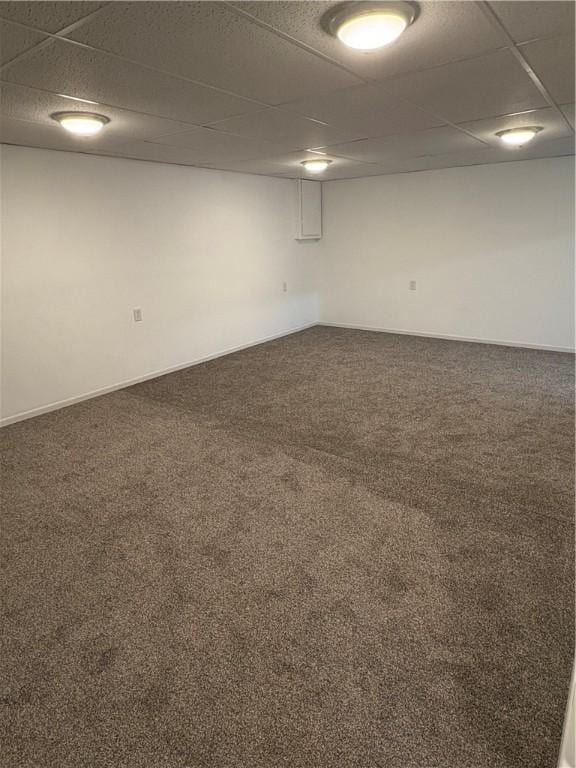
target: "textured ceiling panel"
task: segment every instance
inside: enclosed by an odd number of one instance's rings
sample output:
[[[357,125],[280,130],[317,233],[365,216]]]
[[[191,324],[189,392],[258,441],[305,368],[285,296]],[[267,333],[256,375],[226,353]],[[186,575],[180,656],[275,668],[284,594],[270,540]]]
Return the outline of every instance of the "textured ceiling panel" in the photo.
[[[399,134],[378,139],[371,139],[330,146],[329,151],[335,154],[369,162],[385,162],[402,157],[406,157],[437,154],[466,149],[483,149],[483,144],[479,141],[454,128],[448,127],[441,127],[419,132]]]
[[[349,140],[355,138],[354,132],[324,124],[293,113],[274,108],[270,108],[263,111],[229,119],[213,124],[219,130],[275,143],[293,150],[311,148],[330,143]]]
[[[42,34],[26,28],[5,22],[0,22],[0,64],[4,64],[10,61],[25,51],[31,49],[47,38]]]
[[[442,169],[561,156],[574,155],[574,138],[565,138],[548,142],[544,145],[535,146],[513,151],[506,149],[487,148],[416,157],[391,157],[379,163],[366,163],[336,156],[328,156],[333,158],[333,162],[322,176],[322,180],[334,180]],[[238,162],[204,163],[202,167],[288,178],[307,178],[316,179],[320,177],[305,172],[300,164],[300,160],[310,156],[300,153],[270,158],[253,162]],[[129,147],[134,154],[124,155],[138,159],[178,163],[186,165],[199,165],[192,152],[187,158],[171,159],[169,152],[159,152],[150,148],[156,146],[142,142],[136,142]],[[162,150],[173,150],[173,147],[164,146]],[[114,155],[119,153],[112,151],[102,153]]]
[[[207,162],[236,160],[241,160],[271,156],[285,150],[284,146],[252,138],[247,138],[209,129],[201,129],[189,132],[172,135],[157,139],[158,143],[166,144],[176,147],[182,147],[195,152],[200,161]]]
[[[52,33],[58,32],[106,5],[106,3],[90,2],[47,2],[43,0],[34,2],[0,2],[0,17],[34,27]]]
[[[60,97],[51,93],[5,83],[0,85],[0,101],[2,105],[2,117],[35,122],[56,129],[58,133],[65,137],[69,136],[50,118],[53,113],[61,111],[97,111],[109,118],[111,122],[103,132],[90,141],[96,144],[109,140],[116,141],[128,141],[134,138],[147,139],[190,130],[189,124],[100,105],[96,105]],[[86,140],[72,137],[72,142],[81,147],[85,144]]]
[[[404,164],[399,166],[396,172],[465,166],[490,163],[509,162],[547,157],[562,156],[574,154],[574,143],[573,138],[564,138],[541,144],[530,145],[517,150],[490,148],[484,150],[445,154],[407,160]]]
[[[502,51],[490,55],[452,64],[405,76],[386,83],[384,88],[393,96],[406,98],[445,117],[455,123],[527,110],[547,106],[544,98],[509,51]]]
[[[379,175],[383,175],[386,171],[382,166],[374,164],[361,163],[353,163],[345,164],[343,160],[339,160],[329,167],[322,175],[322,179],[327,180],[333,180],[351,178],[366,177]],[[304,178],[314,178],[309,174],[304,174]]]
[[[17,144],[26,146],[43,147],[52,149],[73,150],[79,151],[78,145],[74,143],[71,137],[56,126],[25,121],[7,117],[3,114],[0,120],[0,140],[4,143]],[[85,146],[94,147],[94,143],[90,142]]]
[[[38,87],[59,93],[193,123],[203,123],[262,108],[258,104],[186,81],[169,77],[161,73],[63,41],[56,41],[43,49],[8,67],[2,74],[2,79],[21,84]]]
[[[465,152],[455,152],[431,156],[426,155],[413,158],[395,158],[391,157],[380,164],[381,172],[384,175],[422,171],[452,167],[458,167],[485,163],[489,154],[489,150],[485,149]]]
[[[175,147],[167,145],[141,141],[133,141],[125,143],[119,148],[113,149],[105,154],[115,155],[135,159],[147,160],[159,162],[186,165],[201,166],[203,163],[197,151],[186,149],[182,147]]]
[[[378,80],[494,50],[505,44],[503,38],[472,2],[425,2],[420,4],[420,11],[417,21],[403,35],[401,39],[384,49],[367,55],[352,51],[324,32],[320,25],[320,20],[324,12],[335,4],[330,2],[274,2],[263,1],[233,3],[241,10],[344,64],[354,72],[365,77]]]
[[[241,172],[253,172],[270,175],[274,175],[292,178],[305,178],[318,179],[316,175],[307,172],[303,165],[302,161],[318,158],[318,154],[299,151],[301,152],[288,153],[250,162],[228,162],[224,167],[229,170],[233,170]],[[343,158],[326,153],[321,156],[332,161],[327,170],[322,175],[321,179],[340,178],[345,178],[363,175],[373,175],[382,172],[381,166],[364,163],[347,158]]]
[[[101,134],[97,140],[92,140],[75,137],[61,130],[56,124],[52,125],[19,120],[3,116],[0,120],[0,139],[2,143],[75,152],[95,154],[121,153],[121,148],[125,142],[118,141],[118,134]]]
[[[371,85],[365,85],[326,93],[310,99],[285,105],[285,109],[320,120],[343,129],[352,134],[349,138],[363,138],[403,132],[421,130],[441,125],[441,119],[411,104],[401,103],[387,95],[382,88]]]
[[[549,157],[574,155],[575,149],[574,135],[568,137],[539,142],[535,141],[531,144],[517,151],[517,154],[512,153],[505,149],[495,150],[490,150],[494,157],[493,162],[497,162],[509,160],[534,159]]]
[[[100,14],[71,35],[74,39],[168,71],[271,104],[302,98],[326,89],[344,87],[356,82],[355,78],[339,68],[235,15],[222,3],[207,2],[191,3],[160,3],[114,2]]]
[[[379,174],[383,175],[478,165],[493,163],[508,162],[546,157],[573,155],[574,148],[573,139],[567,138],[548,142],[546,149],[535,147],[514,151],[503,149],[488,148],[477,150],[464,151],[412,158],[389,158],[377,166],[371,166],[371,168],[380,167]],[[349,174],[361,177],[374,173],[365,173],[359,168],[357,174]]]
[[[495,147],[501,147],[500,139],[496,136],[496,132],[523,126],[537,126],[544,129],[534,138],[532,146],[541,146],[550,141],[570,136],[573,133],[556,109],[550,108],[532,111],[513,116],[491,118],[484,120],[470,122],[460,125],[481,140]],[[516,149],[507,149],[506,151],[514,153]]]
[[[307,177],[301,161],[314,155],[304,150],[323,147],[334,160],[322,178],[331,179],[560,155],[573,153],[573,130],[574,74],[573,2],[506,0],[488,4],[471,0],[421,2],[418,18],[400,39],[380,52],[365,53],[349,50],[322,30],[318,21],[332,2],[256,2],[0,2],[0,18],[8,19],[1,28],[3,124],[0,140],[11,143],[287,177]],[[98,137],[82,140],[69,136],[51,121],[51,112],[93,110],[107,115],[111,122]],[[541,124],[545,129],[527,148],[513,151],[502,149],[495,132],[529,123]],[[517,49],[544,85],[541,93],[515,54]],[[515,50],[509,35],[520,45]]]
[[[520,0],[515,2],[492,2],[491,7],[502,22],[508,32],[516,42],[524,42],[538,38],[564,34],[573,34],[575,22],[575,5],[573,0],[546,0],[542,2],[531,1],[527,2]]]
[[[575,80],[574,75],[575,64],[574,49],[574,39],[570,36],[562,36],[523,45],[520,49],[554,100],[558,103],[568,103],[574,99]]]
[[[574,128],[576,120],[575,119],[575,105],[573,104],[562,105],[561,109],[563,113],[569,121],[570,125]]]

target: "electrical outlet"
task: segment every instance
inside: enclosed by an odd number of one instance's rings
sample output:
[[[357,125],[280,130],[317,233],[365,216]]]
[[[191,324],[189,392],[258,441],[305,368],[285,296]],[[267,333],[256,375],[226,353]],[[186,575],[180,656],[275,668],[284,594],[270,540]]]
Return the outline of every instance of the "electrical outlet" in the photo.
[[[288,290],[288,285],[286,281],[284,281],[282,285],[282,289],[285,294]]]
[[[409,283],[409,290],[412,291],[416,291],[416,280],[410,280]]]
[[[133,311],[133,316],[134,322],[141,322],[143,319],[142,313],[142,309],[140,308],[134,308]]]

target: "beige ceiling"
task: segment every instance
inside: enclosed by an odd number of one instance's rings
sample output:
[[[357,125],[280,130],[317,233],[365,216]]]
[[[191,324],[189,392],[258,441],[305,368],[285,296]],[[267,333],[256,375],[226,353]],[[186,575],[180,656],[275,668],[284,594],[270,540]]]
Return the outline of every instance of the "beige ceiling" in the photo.
[[[419,17],[398,41],[381,51],[368,54],[350,51],[322,30],[318,21],[332,2],[0,2],[0,140],[6,143],[288,177],[306,176],[301,161],[321,151],[334,161],[322,178],[335,179],[574,154],[574,4],[572,0],[476,2],[472,0],[421,2]],[[108,116],[111,121],[99,137],[84,140],[67,135],[49,116],[61,110],[92,110]],[[494,134],[501,129],[530,124],[544,127],[531,146],[518,150],[502,149]]]

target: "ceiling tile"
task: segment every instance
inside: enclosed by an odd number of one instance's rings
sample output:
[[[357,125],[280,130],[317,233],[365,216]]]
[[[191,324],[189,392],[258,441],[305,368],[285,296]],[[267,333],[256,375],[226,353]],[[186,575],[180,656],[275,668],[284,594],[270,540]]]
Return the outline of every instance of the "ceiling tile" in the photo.
[[[518,153],[518,159],[535,159],[547,157],[575,155],[575,144],[574,135],[545,142],[536,142],[517,151]],[[501,150],[498,158],[503,160],[510,155],[506,150]]]
[[[240,161],[260,157],[270,156],[276,154],[285,148],[266,141],[238,136],[210,129],[201,129],[164,137],[157,139],[158,143],[170,145],[176,147],[184,147],[191,151],[195,152],[199,161],[210,162],[218,159],[223,160]]]
[[[572,137],[550,141],[538,147],[525,148],[514,152],[504,149],[489,148],[464,150],[431,156],[413,157],[389,157],[378,163],[368,164],[342,158],[334,157],[334,163],[321,175],[321,180],[330,180],[421,171],[446,168],[517,161],[569,155],[574,153],[574,143]],[[250,173],[262,173],[272,175],[287,175],[291,177],[311,177],[299,169],[299,162],[303,155],[293,154],[275,158],[270,158],[265,161],[257,161],[235,164],[227,169]],[[287,168],[293,169],[287,172]]]
[[[73,146],[71,139],[66,136],[56,125],[52,126],[19,120],[2,115],[0,122],[0,142],[5,143],[36,147],[43,147],[59,149],[67,149]]]
[[[47,38],[40,33],[12,24],[5,22],[0,22],[0,65],[3,65],[10,61],[20,54],[32,48]]]
[[[436,168],[507,162],[515,162],[523,160],[570,155],[574,155],[574,141],[572,136],[563,138],[524,147],[516,150],[491,148],[485,150],[439,155],[434,157],[422,158],[422,170],[425,165],[431,169]]]
[[[155,143],[135,140],[130,142],[124,143],[116,147],[106,151],[106,154],[114,155],[127,158],[154,161],[170,164],[175,164],[201,166],[203,164],[199,156],[198,152],[182,147],[178,147]]]
[[[221,2],[167,2],[161,3],[113,2],[103,12],[71,35],[74,39],[146,64],[273,105],[286,101],[303,98],[326,89],[343,87],[357,83],[356,78],[339,68],[235,14]]]
[[[511,36],[517,43],[545,37],[573,32],[575,23],[575,6],[573,0],[547,0],[540,2],[533,0],[515,0],[489,3]]]
[[[303,148],[323,147],[333,161],[321,178],[327,180],[572,154],[575,141],[557,110],[549,107],[511,52],[500,49],[506,41],[474,2],[422,2],[418,20],[396,43],[378,53],[366,54],[350,51],[322,31],[318,19],[333,2],[280,2],[242,2],[234,12],[226,2],[134,3],[0,2],[0,14],[15,22],[1,39],[4,61],[43,43],[3,69],[0,89],[3,111],[0,140],[11,143],[292,178],[308,177],[300,162],[315,155]],[[573,121],[573,45],[569,34],[536,41],[563,31],[573,10],[556,2],[522,2],[492,4],[522,51],[564,111]],[[83,140],[68,135],[50,119],[51,112],[87,109],[105,113],[112,121],[98,138]],[[543,125],[545,130],[530,146],[514,152],[500,147],[495,132],[526,123]],[[64,33],[72,39],[49,40],[21,23],[54,33],[79,21],[77,28]],[[373,84],[364,83],[324,56],[331,57]],[[62,94],[99,103],[95,106],[64,98]],[[296,40],[290,42],[268,29],[267,24]],[[313,55],[305,46],[315,47],[321,55]],[[462,131],[445,123],[461,123]],[[247,20],[246,11],[259,18]],[[245,98],[224,91],[240,92]]]
[[[575,64],[575,58],[574,39],[568,35],[539,41],[520,46],[520,50],[536,73],[554,100],[558,103],[568,103],[574,99],[575,80],[574,76]]]
[[[571,136],[572,132],[555,108],[547,108],[504,117],[491,118],[484,120],[465,123],[460,125],[478,138],[495,147],[502,149],[502,144],[496,133],[503,130],[526,126],[538,126],[544,129],[533,141],[533,146],[539,145],[548,141]],[[505,150],[515,152],[515,148]]]
[[[285,109],[320,120],[347,131],[350,139],[364,138],[408,131],[416,131],[441,125],[443,121],[416,106],[406,103],[402,103],[386,94],[382,88],[372,85],[364,85],[325,93],[310,99],[285,105]]]
[[[575,116],[575,104],[569,104],[561,106],[561,110],[568,120],[573,129],[576,123]]]
[[[448,121],[455,123],[544,107],[548,104],[520,65],[509,51],[502,51],[486,56],[451,64],[398,78],[382,85],[392,97],[405,98],[444,117]]]
[[[330,8],[334,6],[334,2],[237,2],[232,5],[340,62],[359,75],[378,80],[494,50],[503,46],[506,42],[473,2],[421,2],[418,18],[396,42],[384,49],[366,54],[351,50],[323,30],[320,24],[321,17]]]
[[[132,109],[186,122],[203,123],[262,108],[257,104],[182,80],[171,77],[65,41],[54,41],[41,50],[6,68],[2,73],[3,80],[39,88],[104,103],[122,108]]]
[[[310,148],[338,141],[349,140],[354,137],[351,133],[339,128],[332,127],[293,113],[274,108],[270,108],[263,111],[225,120],[214,124],[214,128],[243,136],[274,143],[282,146],[289,150]]]
[[[319,156],[312,153],[299,151],[301,152],[281,154],[262,159],[255,159],[250,161],[236,162],[225,162],[216,159],[211,167],[249,173],[254,173],[283,176],[293,178],[308,178],[316,180],[326,180],[334,178],[342,178],[361,175],[371,175],[375,170],[375,166],[350,159],[326,154],[321,156],[332,161],[325,172],[321,176],[312,174],[305,170],[302,161],[312,159]]]
[[[493,148],[466,151],[414,158],[392,159],[380,165],[381,173],[392,174],[452,168],[536,159],[547,157],[563,156],[573,154],[573,143],[571,139],[567,138],[548,142],[539,148],[525,149],[513,152],[505,149],[500,150]]]
[[[385,171],[381,165],[356,162],[350,162],[350,164],[336,163],[330,166],[322,175],[321,180],[326,181],[355,178],[362,178],[379,175],[383,175]],[[307,178],[311,178],[309,175]]]
[[[401,157],[413,157],[453,152],[465,149],[482,149],[483,145],[479,141],[452,127],[442,127],[423,131],[399,134],[378,139],[371,139],[330,146],[327,151],[335,154],[368,162],[379,162],[394,161]]]
[[[430,156],[425,156],[409,158],[389,158],[377,166],[380,170],[380,174],[386,175],[415,172],[428,170],[477,164],[486,163],[485,157],[488,150],[475,150],[471,152],[459,152]]]
[[[225,160],[221,159],[203,163],[201,167],[210,170],[228,171],[245,174],[251,174],[274,177],[291,178],[297,178],[297,175],[285,168],[278,168],[275,166],[267,164],[264,160],[241,161]]]
[[[49,115],[61,111],[95,111],[108,117],[111,121],[100,135],[91,139],[82,139],[82,146],[91,141],[96,142],[154,138],[167,134],[191,130],[192,126],[186,123],[168,120],[158,117],[146,115],[101,105],[95,105],[64,98],[51,93],[6,83],[0,83],[0,99],[3,117],[24,121],[41,123],[62,132]]]
[[[0,142],[10,144],[86,153],[101,153],[116,149],[119,145],[110,134],[103,134],[97,139],[84,139],[70,135],[56,125],[52,126],[44,123],[38,123],[15,119],[3,116],[0,122]]]
[[[44,0],[40,2],[0,2],[0,17],[34,27],[52,33],[58,32],[71,24],[92,13],[99,8],[103,7],[107,3],[91,2],[49,2]]]

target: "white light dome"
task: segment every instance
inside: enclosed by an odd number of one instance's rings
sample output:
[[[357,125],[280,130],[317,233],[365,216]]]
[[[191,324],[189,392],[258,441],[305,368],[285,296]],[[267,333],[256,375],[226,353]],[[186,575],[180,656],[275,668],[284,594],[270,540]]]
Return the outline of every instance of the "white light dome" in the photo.
[[[368,52],[377,50],[395,41],[415,19],[417,14],[417,6],[413,3],[401,1],[395,2],[345,2],[330,9],[324,16],[321,23],[325,30],[336,37],[347,46],[355,50]]]
[[[531,126],[527,126],[501,131],[496,134],[507,147],[518,148],[533,140],[537,133],[543,130],[541,127]]]
[[[306,160],[301,163],[304,167],[306,171],[313,173],[320,173],[326,170],[328,166],[333,161],[326,159],[314,159],[312,160]]]
[[[86,137],[96,136],[110,120],[107,117],[93,113],[79,112],[60,112],[52,115],[52,118],[58,122],[65,130],[77,136]]]

